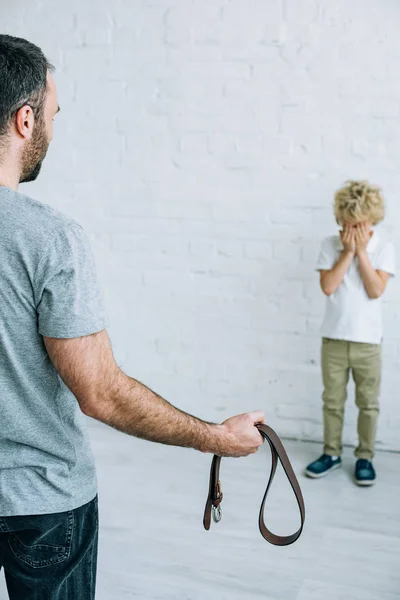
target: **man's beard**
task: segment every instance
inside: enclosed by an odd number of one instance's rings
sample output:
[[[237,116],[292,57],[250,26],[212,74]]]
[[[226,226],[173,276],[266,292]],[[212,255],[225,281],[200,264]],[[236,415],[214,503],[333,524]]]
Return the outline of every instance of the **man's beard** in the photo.
[[[21,168],[20,183],[29,182],[34,181],[38,176],[41,169],[42,163],[46,155],[48,149],[49,143],[45,128],[45,124],[42,118],[36,121],[32,137],[26,145],[23,151],[21,159]]]

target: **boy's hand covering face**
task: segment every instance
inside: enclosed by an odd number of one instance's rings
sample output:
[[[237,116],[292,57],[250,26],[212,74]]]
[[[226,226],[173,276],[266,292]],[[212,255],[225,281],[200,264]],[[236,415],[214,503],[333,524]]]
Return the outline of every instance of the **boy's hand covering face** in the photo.
[[[369,241],[371,234],[366,224],[362,223],[360,224],[359,224],[355,230],[355,235],[356,245],[357,251],[361,250],[365,250]]]
[[[342,231],[340,231],[340,235],[343,246],[346,252],[355,253],[356,249],[356,231],[354,228],[350,227],[346,224],[343,227]]]

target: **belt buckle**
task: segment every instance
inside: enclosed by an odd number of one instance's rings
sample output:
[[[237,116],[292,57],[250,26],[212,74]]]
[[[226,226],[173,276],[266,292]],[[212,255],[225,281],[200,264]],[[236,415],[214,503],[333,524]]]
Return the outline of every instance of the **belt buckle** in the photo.
[[[220,505],[216,507],[213,504],[212,509],[212,516],[215,523],[219,523],[222,518],[222,510]]]
[[[222,509],[220,504],[221,504],[223,497],[221,485],[221,482],[218,480],[216,487],[216,494],[215,503],[213,503],[212,508],[213,509],[212,514],[214,522],[217,523],[222,519]]]

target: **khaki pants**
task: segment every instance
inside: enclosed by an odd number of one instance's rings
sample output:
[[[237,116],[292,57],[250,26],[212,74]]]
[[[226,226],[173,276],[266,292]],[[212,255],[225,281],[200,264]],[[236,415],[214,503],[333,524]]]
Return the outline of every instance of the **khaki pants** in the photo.
[[[342,436],[344,416],[344,407],[347,396],[347,386],[351,370],[356,387],[355,400],[359,410],[358,423],[358,433],[359,443],[354,455],[358,458],[372,459],[374,455],[374,447],[379,409],[379,396],[381,376],[381,346],[377,344],[358,343],[322,338],[322,372],[324,388],[323,397],[324,432],[324,453],[333,456],[340,456],[342,452]]]

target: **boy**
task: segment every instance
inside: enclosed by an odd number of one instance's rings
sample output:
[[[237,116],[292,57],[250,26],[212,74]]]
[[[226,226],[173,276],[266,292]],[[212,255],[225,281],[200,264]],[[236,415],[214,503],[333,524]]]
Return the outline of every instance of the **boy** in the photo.
[[[341,466],[343,420],[347,385],[351,371],[355,386],[356,404],[359,410],[358,423],[358,445],[354,453],[357,458],[355,469],[355,481],[358,485],[369,486],[374,484],[376,475],[372,462],[379,409],[379,397],[381,374],[381,352],[382,330],[381,299],[389,278],[395,274],[394,245],[381,239],[372,228],[384,219],[384,202],[379,189],[365,181],[349,181],[335,194],[334,211],[337,223],[343,227],[339,234],[323,240],[317,266],[322,290],[327,297],[325,317],[322,328],[322,357],[324,436],[324,453],[306,468],[306,476],[318,478]]]

